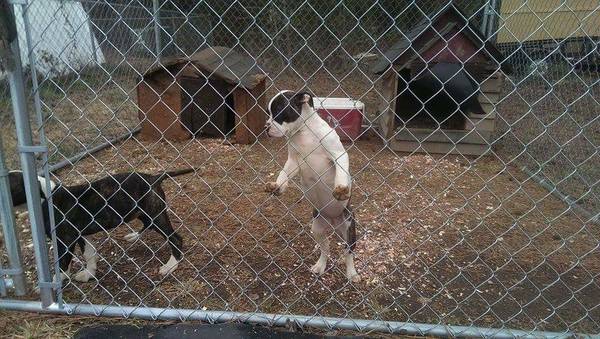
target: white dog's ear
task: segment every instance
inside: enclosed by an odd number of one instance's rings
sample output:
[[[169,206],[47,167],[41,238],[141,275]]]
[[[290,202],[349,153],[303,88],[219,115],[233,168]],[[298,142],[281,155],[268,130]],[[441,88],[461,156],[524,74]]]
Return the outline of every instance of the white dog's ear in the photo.
[[[314,108],[313,97],[309,93],[305,92],[301,92],[296,95],[297,101],[298,106],[302,107],[301,106],[306,103],[312,108]]]

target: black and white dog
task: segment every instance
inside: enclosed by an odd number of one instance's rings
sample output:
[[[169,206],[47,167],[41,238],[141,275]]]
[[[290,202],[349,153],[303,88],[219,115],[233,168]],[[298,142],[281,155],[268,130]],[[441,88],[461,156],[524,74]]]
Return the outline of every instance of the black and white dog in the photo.
[[[171,249],[171,256],[167,262],[159,268],[159,273],[164,276],[174,271],[183,257],[181,236],[174,231],[168,217],[165,194],[161,184],[164,179],[193,172],[196,169],[191,168],[154,175],[136,172],[122,173],[108,176],[90,183],[72,186],[57,185],[52,181],[52,200],[54,207],[54,215],[59,263],[63,279],[67,277],[76,245],[81,248],[87,267],[73,276],[75,280],[85,282],[96,275],[97,253],[90,240],[83,237],[103,231],[107,231],[127,222],[138,219],[143,223],[142,231],[130,233],[124,237],[128,241],[136,241],[144,230],[148,228],[154,229],[167,239]],[[25,202],[25,194],[22,173],[14,171],[9,174],[13,204],[18,205]],[[38,177],[43,195],[42,207],[44,218],[45,232],[49,238],[51,234],[47,199],[51,193],[45,191],[45,179]]]
[[[310,270],[319,275],[324,273],[329,254],[329,235],[333,231],[346,241],[345,260],[347,278],[355,283],[361,280],[354,265],[354,246],[356,241],[355,220],[349,205],[351,190],[351,179],[349,171],[349,157],[336,132],[315,112],[312,96],[304,92],[282,91],[272,98],[268,106],[270,117],[266,124],[267,134],[272,137],[286,137],[288,141],[288,158],[276,181],[267,183],[266,191],[278,195],[284,192],[295,175],[300,174],[302,191],[313,207],[312,231],[321,251],[319,259]]]

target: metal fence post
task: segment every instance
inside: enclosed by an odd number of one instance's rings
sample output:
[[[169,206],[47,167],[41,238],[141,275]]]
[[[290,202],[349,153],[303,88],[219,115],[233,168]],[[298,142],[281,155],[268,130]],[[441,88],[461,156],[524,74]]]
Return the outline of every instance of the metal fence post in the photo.
[[[0,297],[6,297],[7,295],[7,288],[5,284],[4,279],[0,279]],[[0,269],[3,269],[1,263],[0,264]]]
[[[32,92],[34,101],[35,115],[35,120],[38,128],[39,138],[41,145],[47,145],[47,141],[43,127],[43,115],[36,68],[37,60],[33,45],[29,15],[28,4],[21,4],[26,44],[27,44],[29,65],[32,79]],[[42,159],[43,165],[40,173],[50,180],[50,173],[48,158],[48,153],[44,152],[42,155]],[[49,208],[48,212],[48,216],[50,224],[50,228],[54,230],[54,212],[53,208]],[[52,239],[53,251],[55,258],[58,258],[55,233],[52,233]],[[51,181],[46,179],[46,191],[51,192],[50,182]],[[62,291],[59,289],[58,298],[60,302],[62,299]],[[48,199],[49,206],[52,206],[52,198],[51,195]],[[55,271],[58,271],[58,262],[54,262]],[[94,58],[97,62],[95,51],[94,47]],[[88,21],[90,29],[91,32],[91,23]],[[91,33],[93,43],[93,33]]]
[[[160,58],[162,46],[161,45],[161,40],[160,36],[161,34],[160,29],[161,31],[160,24],[160,15],[159,0],[153,0],[153,16],[154,26],[155,42],[156,54],[157,58]]]
[[[483,8],[481,25],[480,29],[484,34],[487,32],[488,20],[488,12],[490,5],[490,0],[488,0]]]
[[[14,67],[8,73],[7,77],[10,88],[12,106],[15,120],[16,131],[26,192],[28,209],[30,217],[33,245],[35,253],[41,302],[45,307],[53,303],[52,282],[50,271],[48,254],[41,205],[41,200],[36,172],[34,152],[47,152],[43,147],[36,147],[33,143],[32,133],[26,106],[24,84],[18,39],[11,42],[11,50],[14,61]]]
[[[12,201],[9,186],[8,171],[5,164],[5,160],[3,150],[2,138],[0,138],[0,198],[0,222],[2,222],[3,236],[8,258],[9,270],[9,274],[12,278],[15,289],[16,296],[23,296],[26,292],[26,285],[22,265],[20,246],[16,231],[14,214],[12,208]],[[0,280],[4,283],[3,279]]]
[[[28,13],[28,9],[26,5],[22,5],[22,14],[24,26],[25,36],[25,40],[27,45],[29,62],[32,81],[32,89],[34,100],[34,106],[36,113],[36,121],[39,127],[41,127],[43,122],[43,118],[41,106],[41,100],[39,94],[39,85],[37,75],[37,71],[34,66],[36,62],[31,35],[31,28]],[[46,140],[41,139],[42,143]]]
[[[498,29],[496,28],[497,20],[496,9],[499,7],[497,3],[502,1],[500,0],[491,0],[491,4],[488,7],[489,18],[488,19],[487,30],[485,33],[484,31],[485,35],[489,40],[494,34],[494,32]]]

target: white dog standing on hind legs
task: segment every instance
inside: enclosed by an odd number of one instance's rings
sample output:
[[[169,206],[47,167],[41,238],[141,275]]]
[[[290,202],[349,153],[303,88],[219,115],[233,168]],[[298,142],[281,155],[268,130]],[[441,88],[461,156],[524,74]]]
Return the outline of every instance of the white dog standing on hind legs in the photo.
[[[284,192],[295,175],[300,174],[302,191],[314,208],[313,212],[312,231],[321,252],[318,261],[310,270],[319,276],[324,273],[330,252],[328,236],[334,232],[346,242],[344,257],[347,278],[355,283],[361,280],[355,268],[353,252],[356,236],[354,216],[349,206],[351,191],[351,179],[349,171],[349,157],[336,132],[315,112],[312,96],[306,92],[297,93],[290,91],[282,91],[272,98],[268,106],[270,117],[266,125],[267,133],[270,137],[285,137],[288,141],[288,158],[276,181],[267,183],[265,191],[278,195]]]

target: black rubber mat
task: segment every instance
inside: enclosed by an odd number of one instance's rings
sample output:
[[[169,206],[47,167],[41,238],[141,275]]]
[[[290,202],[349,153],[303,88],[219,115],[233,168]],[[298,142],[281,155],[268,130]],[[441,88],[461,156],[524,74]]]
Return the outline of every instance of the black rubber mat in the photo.
[[[103,339],[107,338],[114,339],[138,339],[136,338],[171,339],[206,338],[229,339],[313,339],[319,338],[336,339],[365,338],[354,336],[329,336],[297,332],[290,332],[277,328],[273,328],[235,323],[229,324],[178,324],[158,326],[154,325],[138,327],[131,325],[107,325],[88,327],[83,328],[76,332],[73,338],[78,339]]]

